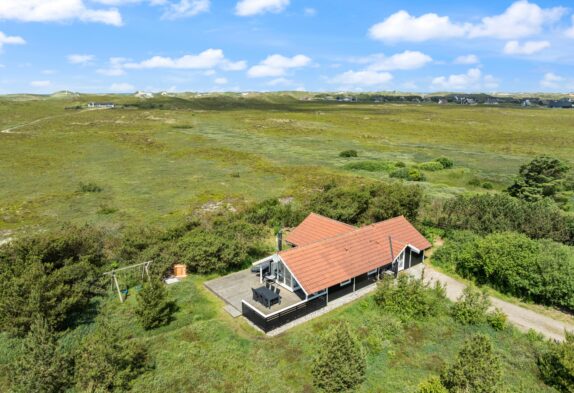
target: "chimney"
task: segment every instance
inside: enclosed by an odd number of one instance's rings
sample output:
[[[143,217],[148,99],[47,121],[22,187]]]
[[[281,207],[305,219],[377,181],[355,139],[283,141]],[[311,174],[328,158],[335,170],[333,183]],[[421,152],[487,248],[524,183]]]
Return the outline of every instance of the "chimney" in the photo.
[[[277,251],[281,251],[282,249],[282,229],[280,229],[277,234]]]

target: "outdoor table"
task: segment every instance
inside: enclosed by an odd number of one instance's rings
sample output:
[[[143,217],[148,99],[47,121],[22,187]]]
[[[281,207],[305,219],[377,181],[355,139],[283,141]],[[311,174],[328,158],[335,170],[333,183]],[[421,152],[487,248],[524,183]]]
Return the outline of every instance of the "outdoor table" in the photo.
[[[268,288],[264,287],[262,287],[255,289],[255,291],[262,302],[265,305],[270,309],[271,305],[279,301],[280,297],[279,294],[276,293]]]

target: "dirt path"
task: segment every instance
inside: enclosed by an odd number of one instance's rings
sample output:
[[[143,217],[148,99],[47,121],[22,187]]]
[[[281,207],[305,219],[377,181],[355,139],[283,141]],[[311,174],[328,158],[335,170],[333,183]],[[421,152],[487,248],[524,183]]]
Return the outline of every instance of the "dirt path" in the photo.
[[[500,309],[508,316],[508,320],[519,329],[526,332],[531,329],[540,333],[548,338],[563,341],[565,330],[574,332],[574,325],[559,321],[538,313],[510,303],[494,297],[489,296],[493,306]],[[446,292],[447,296],[450,300],[455,301],[460,297],[466,284],[460,282],[455,279],[437,271],[430,267],[425,265],[424,270],[425,281],[433,283],[439,281],[446,286]],[[422,264],[407,270],[410,274],[420,277],[423,265]]]
[[[75,112],[58,115],[49,116],[37,119],[33,121],[14,126],[1,130],[0,129],[0,133],[12,134],[16,133],[18,133],[13,131],[13,130],[25,127],[34,124],[47,120],[56,118],[61,117],[70,116],[87,111],[92,110],[96,110],[94,109],[84,109],[86,110],[75,111]]]

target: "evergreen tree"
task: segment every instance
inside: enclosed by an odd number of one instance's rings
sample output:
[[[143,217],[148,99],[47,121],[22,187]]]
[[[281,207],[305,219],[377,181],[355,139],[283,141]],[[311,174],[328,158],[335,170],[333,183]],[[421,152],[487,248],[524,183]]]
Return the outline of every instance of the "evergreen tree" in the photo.
[[[144,329],[149,330],[165,325],[169,323],[173,312],[174,306],[173,302],[168,301],[166,291],[162,283],[158,281],[152,281],[151,283],[146,283],[138,295],[138,303],[135,311]]]
[[[539,357],[538,364],[543,380],[549,385],[554,387],[561,392],[566,393],[574,393],[574,334],[566,332],[566,336],[565,341],[561,343],[555,342],[550,345],[550,350]]]
[[[496,392],[502,377],[502,365],[500,359],[493,351],[493,347],[492,343],[488,337],[482,334],[477,334],[467,340],[458,354],[453,364],[445,368],[441,374],[441,381],[444,387],[451,393],[489,393]]]
[[[564,184],[565,176],[569,169],[567,165],[558,159],[546,156],[542,156],[536,158],[531,162],[520,167],[519,175],[512,186],[508,187],[508,193],[512,196],[532,202],[537,201],[545,197],[555,198],[559,192],[563,190]]]
[[[17,359],[12,366],[11,374],[12,382],[12,391],[19,393],[27,393],[31,392],[40,393],[56,393],[64,391],[69,382],[69,363],[66,358],[62,353],[58,345],[56,336],[44,318],[40,317],[36,317],[32,322],[30,330],[23,343],[23,355]]]
[[[463,324],[468,325],[475,325],[483,323],[487,321],[487,312],[491,304],[489,299],[486,293],[482,292],[477,288],[471,285],[464,288],[463,293],[458,299],[458,300],[452,307],[452,315],[454,319]]]
[[[315,387],[322,391],[331,393],[344,392],[348,391],[361,384],[365,380],[366,362],[366,358],[362,346],[355,336],[350,332],[349,327],[346,322],[338,322],[321,337],[319,350],[314,362],[312,371]]]
[[[442,384],[438,377],[432,377],[419,384],[415,393],[448,393],[448,391]]]
[[[79,391],[93,393],[128,390],[132,380],[147,370],[149,362],[146,348],[131,341],[123,341],[114,328],[105,319],[99,318],[95,331],[84,339],[76,356],[75,380]]]

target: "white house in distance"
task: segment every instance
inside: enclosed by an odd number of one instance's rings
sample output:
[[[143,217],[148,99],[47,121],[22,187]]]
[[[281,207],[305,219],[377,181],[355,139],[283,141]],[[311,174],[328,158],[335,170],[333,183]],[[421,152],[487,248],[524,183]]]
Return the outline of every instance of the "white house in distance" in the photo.
[[[108,109],[115,108],[115,104],[110,102],[89,102],[87,106],[89,107],[87,108],[93,108]]]

